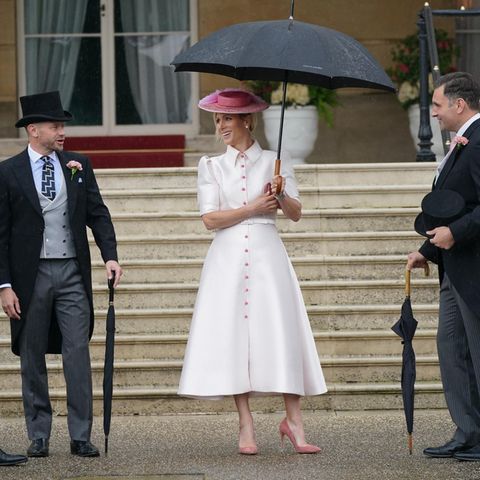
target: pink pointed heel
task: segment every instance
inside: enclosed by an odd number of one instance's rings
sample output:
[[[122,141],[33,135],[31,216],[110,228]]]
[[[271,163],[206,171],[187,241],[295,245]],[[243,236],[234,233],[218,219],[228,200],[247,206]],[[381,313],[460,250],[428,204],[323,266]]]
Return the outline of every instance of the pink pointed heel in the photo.
[[[296,452],[300,454],[312,454],[321,452],[321,448],[317,446],[309,444],[304,445],[300,446],[297,442],[294,435],[289,426],[285,417],[280,424],[279,429],[281,440],[282,446],[285,434],[289,439],[293,446]]]
[[[250,446],[246,447],[239,447],[239,451],[238,449],[239,454],[246,455],[256,455],[258,452],[258,448],[255,446]]]

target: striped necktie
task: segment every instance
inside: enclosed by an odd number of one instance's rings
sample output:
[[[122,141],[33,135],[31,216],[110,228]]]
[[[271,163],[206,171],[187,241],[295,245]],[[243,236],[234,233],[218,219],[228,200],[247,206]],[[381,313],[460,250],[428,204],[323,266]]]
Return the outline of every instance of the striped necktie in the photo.
[[[54,200],[56,195],[55,182],[55,177],[54,166],[49,156],[45,156],[40,159],[44,162],[42,169],[41,189],[41,193],[47,198],[52,201]]]

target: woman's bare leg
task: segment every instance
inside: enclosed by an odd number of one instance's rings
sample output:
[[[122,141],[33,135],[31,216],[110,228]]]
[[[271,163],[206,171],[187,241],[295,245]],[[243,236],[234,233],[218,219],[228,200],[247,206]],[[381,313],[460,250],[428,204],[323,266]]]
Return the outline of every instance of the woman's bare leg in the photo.
[[[254,432],[253,418],[249,406],[249,393],[234,395],[235,402],[239,416],[239,448],[252,447],[256,448],[255,431]]]
[[[302,416],[301,413],[300,396],[291,394],[283,394],[286,412],[286,416],[288,424],[299,446],[307,445],[305,438]]]

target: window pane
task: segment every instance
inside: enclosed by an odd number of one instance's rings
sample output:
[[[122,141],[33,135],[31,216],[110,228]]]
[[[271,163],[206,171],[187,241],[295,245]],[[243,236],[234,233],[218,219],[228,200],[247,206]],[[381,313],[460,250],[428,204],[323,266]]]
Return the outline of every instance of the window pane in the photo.
[[[74,117],[73,121],[69,122],[69,125],[84,125],[89,126],[102,125],[102,85],[100,38],[82,38],[70,108],[70,111]]]
[[[26,35],[45,34],[72,33],[82,33],[84,30],[84,26],[86,18],[87,6],[93,22],[95,13],[95,4],[98,16],[99,12],[99,0],[25,0],[24,6],[25,16],[25,31]],[[99,21],[96,32],[99,32]],[[90,20],[90,28],[92,27]]]
[[[64,108],[74,114],[74,121],[69,124],[82,125],[102,125],[100,38],[63,37],[53,38],[26,38],[26,66],[27,94],[33,94],[48,91],[59,90]]]
[[[175,73],[169,64],[174,56],[189,45],[189,35],[183,34],[171,34],[173,35],[117,37],[115,42],[116,50],[116,124],[138,124],[191,123],[190,99],[191,95],[190,74],[186,73]]]
[[[190,16],[189,9],[189,0],[115,0],[115,33],[153,32],[182,31],[190,31],[189,20]]]

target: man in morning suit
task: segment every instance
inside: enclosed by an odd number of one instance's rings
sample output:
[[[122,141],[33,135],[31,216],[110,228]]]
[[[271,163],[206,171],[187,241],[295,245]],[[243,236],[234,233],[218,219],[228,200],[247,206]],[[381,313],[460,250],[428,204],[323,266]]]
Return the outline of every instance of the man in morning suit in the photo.
[[[52,410],[49,398],[45,353],[61,353],[66,384],[68,423],[71,453],[82,457],[99,456],[98,450],[90,441],[92,422],[92,388],[89,343],[93,330],[93,311],[90,255],[86,227],[91,229],[106,266],[108,279],[115,275],[114,287],[118,284],[122,270],[117,260],[116,237],[109,212],[102,199],[88,158],[72,152],[63,152],[64,122],[72,119],[71,114],[63,109],[58,91],[20,97],[23,116],[16,124],[17,128],[26,127],[29,145],[23,152],[0,163],[0,296],[3,309],[11,320],[12,349],[15,354],[20,355],[23,403],[28,435],[31,442],[26,454],[31,457],[48,457],[52,417]]]
[[[442,380],[446,402],[456,429],[451,440],[439,447],[425,448],[424,454],[431,457],[453,457],[459,460],[480,461],[480,116],[479,112],[480,86],[469,73],[455,72],[441,77],[436,83],[432,103],[432,116],[438,119],[441,129],[457,133],[450,151],[438,167],[433,190],[445,189],[454,191],[461,195],[465,202],[465,212],[446,226],[438,227],[425,232],[430,236],[417,252],[409,253],[407,268],[424,267],[428,260],[438,264],[440,281],[440,301],[437,346]]]

